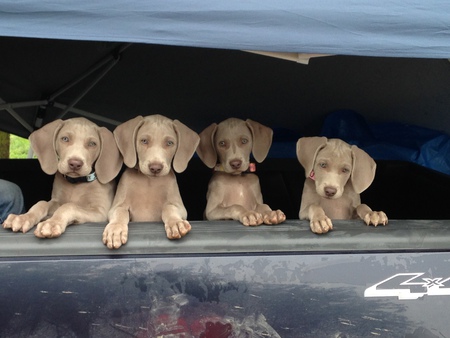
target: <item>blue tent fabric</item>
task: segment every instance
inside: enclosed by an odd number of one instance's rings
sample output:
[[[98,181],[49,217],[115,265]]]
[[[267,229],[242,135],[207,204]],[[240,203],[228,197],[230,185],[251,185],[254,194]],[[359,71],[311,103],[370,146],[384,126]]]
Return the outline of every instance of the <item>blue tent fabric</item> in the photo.
[[[283,0],[277,1],[266,0],[250,1],[231,0],[227,1],[196,1],[136,0],[132,1],[106,0],[93,1],[89,0],[66,1],[48,0],[37,1],[29,0],[0,0],[0,36],[102,41],[128,42],[227,49],[353,55],[434,58],[450,58],[450,2],[443,0],[431,0],[427,1],[409,0],[355,1],[351,0],[331,1]]]
[[[376,138],[363,116],[351,110],[344,110],[332,113],[328,115],[322,127],[321,135],[330,138],[339,138],[349,143],[362,147],[365,145],[376,142]]]
[[[326,119],[322,128],[321,135],[329,138],[340,138],[347,142],[358,146],[363,149],[375,159],[384,160],[400,160],[412,162],[431,169],[450,175],[450,136],[439,131],[412,125],[404,124],[397,122],[367,123],[363,116],[353,111],[337,111],[330,114]]]
[[[296,143],[299,138],[303,136],[299,133],[289,129],[285,128],[275,127],[273,130],[273,135],[272,144],[268,154],[268,158],[292,158],[296,156]]]

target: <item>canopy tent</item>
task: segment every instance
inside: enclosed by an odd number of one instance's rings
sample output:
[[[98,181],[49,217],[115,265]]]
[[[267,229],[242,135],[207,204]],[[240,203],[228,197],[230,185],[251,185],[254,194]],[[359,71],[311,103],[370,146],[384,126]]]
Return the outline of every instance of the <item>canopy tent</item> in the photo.
[[[4,36],[145,43],[184,46],[279,52],[290,52],[402,57],[446,58],[450,56],[449,32],[450,22],[450,2],[443,0],[420,1],[416,0],[362,1],[345,0],[341,1],[270,0],[248,1],[233,0],[227,1],[156,1],[137,0],[125,2],[120,0],[80,1],[10,1],[0,1],[0,35]]]
[[[275,127],[290,128],[294,125],[299,133],[314,133],[319,129],[322,116],[333,109],[350,108],[361,111],[369,118],[397,116],[399,120],[429,127],[450,130],[448,90],[450,86],[449,65],[447,60],[450,56],[450,4],[445,1],[386,1],[374,3],[367,1],[313,2],[301,1],[214,2],[151,1],[140,0],[131,2],[115,1],[38,1],[0,1],[0,116],[0,129],[27,137],[31,131],[54,118],[84,115],[112,128],[120,122],[138,114],[161,113],[184,121],[196,130],[230,115],[254,118]],[[251,51],[264,54],[282,53],[281,57],[341,55],[314,59],[308,67],[243,51]]]

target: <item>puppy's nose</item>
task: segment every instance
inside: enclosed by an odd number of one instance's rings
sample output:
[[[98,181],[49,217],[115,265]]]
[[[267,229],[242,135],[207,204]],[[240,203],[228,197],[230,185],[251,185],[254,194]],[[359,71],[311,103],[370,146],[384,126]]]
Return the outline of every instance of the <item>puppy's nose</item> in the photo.
[[[69,167],[72,171],[76,171],[80,170],[84,163],[81,160],[77,159],[70,159],[68,162]]]
[[[149,169],[152,174],[158,174],[162,171],[163,167],[164,166],[160,163],[150,163],[149,165]]]
[[[337,189],[333,187],[326,187],[324,188],[325,194],[328,197],[332,197],[337,193]]]
[[[229,162],[230,165],[232,169],[236,170],[240,168],[242,164],[242,161],[240,160],[233,160]]]

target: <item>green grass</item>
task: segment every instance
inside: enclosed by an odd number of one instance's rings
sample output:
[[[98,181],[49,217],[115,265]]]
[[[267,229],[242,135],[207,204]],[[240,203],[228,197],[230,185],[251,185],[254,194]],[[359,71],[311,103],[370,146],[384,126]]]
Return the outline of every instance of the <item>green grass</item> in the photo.
[[[29,140],[18,136],[12,135],[10,135],[10,158],[13,159],[18,159],[27,158],[28,153],[30,145],[29,144]]]

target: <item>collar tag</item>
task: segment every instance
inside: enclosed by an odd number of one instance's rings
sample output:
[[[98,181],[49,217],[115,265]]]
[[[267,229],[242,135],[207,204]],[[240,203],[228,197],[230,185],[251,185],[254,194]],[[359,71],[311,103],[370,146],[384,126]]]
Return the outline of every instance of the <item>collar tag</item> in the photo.
[[[86,180],[87,182],[91,182],[95,180],[96,180],[97,176],[96,178],[96,174],[97,173],[94,172],[90,173],[90,174],[86,176]]]
[[[256,165],[255,163],[251,163],[250,162],[249,167],[246,172],[250,172],[251,173],[256,172]]]

